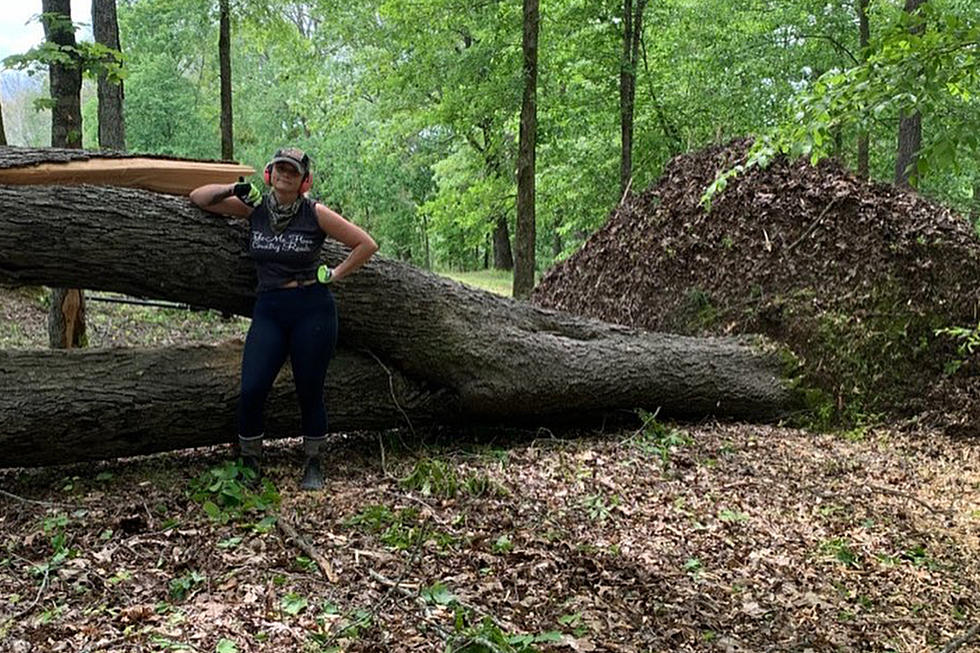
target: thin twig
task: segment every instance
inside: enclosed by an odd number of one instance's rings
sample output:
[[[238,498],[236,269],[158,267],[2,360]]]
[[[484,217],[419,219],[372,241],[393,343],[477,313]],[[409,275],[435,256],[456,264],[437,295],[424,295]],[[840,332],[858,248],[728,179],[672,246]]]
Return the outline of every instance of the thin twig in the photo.
[[[277,527],[286,537],[287,541],[290,540],[316,563],[329,582],[333,583],[337,583],[337,578],[328,560],[293,527],[288,521],[282,513],[277,515],[276,523]]]
[[[384,477],[388,480],[397,482],[399,479],[390,473],[387,468],[384,444],[381,432],[378,432],[377,436],[378,438],[382,470]]]
[[[39,505],[49,507],[78,508],[82,506],[75,504],[69,504],[54,502],[30,499],[22,497],[4,490],[0,490],[0,495],[4,496],[8,498],[29,504]]]
[[[14,615],[12,617],[14,621],[17,621],[31,612],[38,603],[43,593],[47,586],[49,577],[50,570],[46,567],[44,571],[44,575],[42,582],[34,599],[31,604]]]
[[[418,439],[413,426],[408,415],[398,402],[395,392],[393,374],[383,362],[369,349],[364,349],[385,371],[388,375],[389,379],[389,389],[394,404],[404,418],[414,438]]]
[[[976,623],[962,635],[948,643],[941,653],[951,653],[972,640],[980,631],[980,623]]]
[[[949,515],[949,511],[938,509],[926,502],[913,495],[894,489],[872,484],[870,484],[866,487],[873,491],[900,497],[908,499],[922,506],[931,512],[935,514]]]
[[[834,197],[827,205],[798,239],[788,246],[785,253],[788,253],[807,237],[817,226],[828,212],[836,203],[838,198]]]

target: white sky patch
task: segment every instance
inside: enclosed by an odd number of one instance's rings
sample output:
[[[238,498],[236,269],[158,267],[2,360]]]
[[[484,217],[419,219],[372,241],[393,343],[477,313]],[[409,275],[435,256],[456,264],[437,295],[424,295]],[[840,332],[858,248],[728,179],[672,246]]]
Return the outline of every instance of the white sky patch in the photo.
[[[43,41],[43,29],[37,19],[42,10],[41,0],[4,0],[3,8],[0,12],[0,60],[12,54],[21,54]],[[91,0],[71,0],[72,21],[85,24],[76,31],[76,40],[92,40],[91,19]]]

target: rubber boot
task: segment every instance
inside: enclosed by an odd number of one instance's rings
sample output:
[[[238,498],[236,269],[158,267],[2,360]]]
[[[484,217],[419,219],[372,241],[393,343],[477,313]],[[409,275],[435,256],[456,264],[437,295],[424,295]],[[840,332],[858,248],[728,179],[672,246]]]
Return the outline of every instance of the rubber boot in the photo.
[[[318,490],[324,488],[324,477],[320,462],[320,451],[321,445],[325,440],[325,436],[320,438],[304,438],[304,449],[305,459],[303,475],[301,482],[301,489],[306,490]]]
[[[239,444],[243,467],[254,472],[254,478],[250,479],[250,483],[254,484],[258,484],[262,476],[261,464],[262,460],[262,450],[264,434],[250,438],[245,438],[239,435]]]

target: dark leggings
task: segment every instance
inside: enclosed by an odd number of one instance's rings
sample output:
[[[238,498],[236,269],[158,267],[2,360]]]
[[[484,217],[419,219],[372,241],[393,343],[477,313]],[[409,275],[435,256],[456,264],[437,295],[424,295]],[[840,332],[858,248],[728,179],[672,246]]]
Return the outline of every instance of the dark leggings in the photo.
[[[308,438],[322,438],[327,432],[327,417],[323,396],[326,371],[336,347],[338,328],[336,306],[331,292],[325,285],[314,284],[307,286],[262,292],[258,295],[244,348],[241,375],[241,392],[238,409],[240,438],[256,438],[264,433],[264,405],[273,384],[286,359],[290,358],[297,396],[301,410],[303,435]]]

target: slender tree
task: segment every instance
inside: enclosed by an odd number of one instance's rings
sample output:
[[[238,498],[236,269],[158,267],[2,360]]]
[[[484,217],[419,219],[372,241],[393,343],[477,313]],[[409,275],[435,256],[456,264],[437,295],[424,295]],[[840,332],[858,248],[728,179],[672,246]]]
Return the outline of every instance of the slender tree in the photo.
[[[516,255],[513,286],[513,297],[522,299],[529,297],[534,286],[536,231],[535,198],[535,171],[537,116],[536,104],[537,86],[537,58],[539,23],[539,0],[523,0],[523,68],[524,88],[520,121],[517,185]]]
[[[642,18],[647,0],[638,0],[634,8],[632,0],[624,0],[623,9],[623,53],[620,71],[620,78],[621,162],[620,168],[621,192],[625,193],[629,186],[632,175],[632,158],[635,103],[636,72],[638,67],[640,38],[642,31]]]
[[[870,29],[868,15],[868,0],[857,0],[857,10],[859,21],[859,43],[860,49],[859,56],[862,63],[867,61],[870,38]],[[869,134],[867,128],[862,127],[859,131],[857,146],[857,172],[858,176],[865,179],[869,178]]]
[[[231,161],[234,157],[234,148],[233,144],[231,64],[230,51],[230,13],[228,0],[219,0],[219,64],[221,107],[220,115],[221,149],[223,159]]]
[[[125,128],[123,116],[123,107],[124,93],[122,81],[114,82],[109,80],[106,71],[101,71],[98,77],[98,141],[101,148],[125,150]],[[91,10],[93,25],[93,35],[96,42],[116,51],[120,50],[120,43],[115,0],[93,0]]]
[[[918,153],[921,148],[922,134],[922,116],[918,110],[908,111],[903,110],[900,114],[898,134],[898,143],[895,173],[895,184],[899,186],[910,186],[914,187],[918,185],[918,177],[916,169]],[[906,0],[904,11],[910,16],[914,15],[927,0]],[[921,33],[925,26],[921,24],[916,24],[911,29],[912,33]]]
[[[52,147],[82,148],[82,122],[80,99],[82,71],[77,51],[71,15],[70,0],[42,0],[42,20],[46,40],[58,46],[69,58],[70,62],[52,61],[49,65],[50,91],[53,102],[51,142]],[[85,345],[84,293],[79,289],[69,288],[53,288],[48,319],[49,345],[54,348],[70,348]]]
[[[2,100],[0,100],[0,146],[6,146],[7,144],[4,125],[3,121],[2,106]]]

